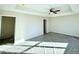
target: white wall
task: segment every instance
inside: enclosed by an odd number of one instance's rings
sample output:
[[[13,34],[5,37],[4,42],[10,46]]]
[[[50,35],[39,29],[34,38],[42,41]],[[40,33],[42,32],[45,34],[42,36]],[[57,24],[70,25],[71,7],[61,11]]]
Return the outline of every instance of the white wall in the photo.
[[[79,15],[63,16],[49,18],[38,16],[30,15],[19,13],[7,11],[0,10],[0,16],[6,16],[16,17],[15,32],[15,43],[21,42],[28,39],[38,36],[43,34],[43,19],[47,19],[47,32],[55,32],[65,34],[79,37]],[[1,17],[0,18],[1,21]]]
[[[23,35],[24,39],[29,39],[43,34],[43,20],[42,22],[43,18],[42,17],[34,16],[25,15],[24,18],[27,18],[23,21],[24,25],[23,23],[23,28],[24,32],[23,30]]]
[[[50,32],[54,32],[61,33],[65,34],[79,37],[79,15],[70,15],[72,16],[68,16],[54,17],[53,19],[53,16],[50,20]]]
[[[1,9],[2,13],[1,11],[0,16],[7,16],[16,17],[15,31],[15,44],[16,44],[25,40],[38,36],[43,34],[43,20],[42,22],[43,18],[44,17],[30,15],[19,13],[7,11],[2,11]]]
[[[1,36],[1,16],[0,18],[0,38]]]

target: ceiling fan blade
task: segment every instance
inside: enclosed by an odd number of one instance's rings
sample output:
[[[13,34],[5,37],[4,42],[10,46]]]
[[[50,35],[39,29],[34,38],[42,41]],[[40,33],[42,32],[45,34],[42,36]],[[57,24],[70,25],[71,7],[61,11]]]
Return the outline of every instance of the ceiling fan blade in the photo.
[[[54,12],[59,12],[61,10],[57,10]]]
[[[52,12],[55,14],[57,14],[57,12]]]
[[[61,11],[59,10],[53,11],[54,14],[57,14],[57,12]]]

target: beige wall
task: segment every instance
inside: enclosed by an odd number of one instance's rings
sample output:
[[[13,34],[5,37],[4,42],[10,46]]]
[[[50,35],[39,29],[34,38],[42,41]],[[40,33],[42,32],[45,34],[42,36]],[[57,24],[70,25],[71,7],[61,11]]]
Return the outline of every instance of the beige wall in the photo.
[[[55,17],[50,19],[50,32],[54,32],[61,33],[65,34],[79,37],[79,15],[73,15],[69,16]]]
[[[15,30],[15,43],[18,43],[31,38],[38,36],[43,34],[43,21],[42,23],[43,17],[30,15],[19,13],[7,11],[2,11],[0,14],[0,16],[7,16],[16,17]]]

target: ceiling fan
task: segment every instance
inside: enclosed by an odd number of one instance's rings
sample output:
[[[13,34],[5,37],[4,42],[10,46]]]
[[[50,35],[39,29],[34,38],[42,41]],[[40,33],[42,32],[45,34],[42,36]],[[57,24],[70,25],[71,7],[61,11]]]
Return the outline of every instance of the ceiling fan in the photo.
[[[53,13],[56,14],[61,11],[59,10],[55,10],[54,8],[50,8],[52,9],[49,9],[49,14]]]

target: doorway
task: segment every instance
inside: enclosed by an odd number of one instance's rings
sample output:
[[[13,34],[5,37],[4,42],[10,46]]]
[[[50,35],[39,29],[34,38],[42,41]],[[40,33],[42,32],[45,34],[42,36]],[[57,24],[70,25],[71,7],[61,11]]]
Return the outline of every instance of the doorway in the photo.
[[[15,17],[3,16],[2,15],[1,26],[1,39],[3,40],[0,40],[2,43],[2,44],[9,43],[14,43],[15,30]]]
[[[43,34],[44,34],[48,33],[46,31],[46,22],[47,22],[45,18],[43,21]]]

